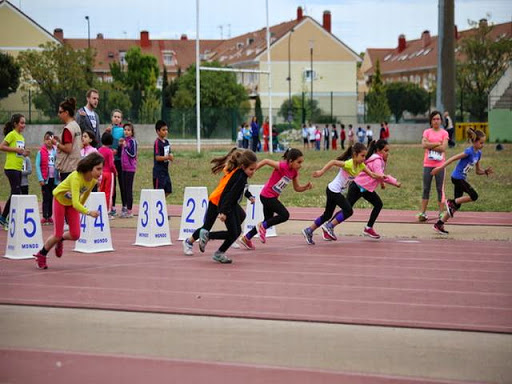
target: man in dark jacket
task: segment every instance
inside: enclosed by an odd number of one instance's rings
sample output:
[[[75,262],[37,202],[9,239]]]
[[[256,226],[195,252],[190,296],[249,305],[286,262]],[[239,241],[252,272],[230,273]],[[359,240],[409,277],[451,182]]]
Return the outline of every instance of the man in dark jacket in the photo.
[[[99,115],[95,111],[98,105],[99,101],[99,92],[95,89],[89,89],[86,94],[87,101],[87,105],[79,109],[76,114],[75,119],[80,127],[83,134],[84,130],[90,130],[95,134],[97,146],[98,148],[101,144],[101,138],[99,126],[100,126],[100,122]]]

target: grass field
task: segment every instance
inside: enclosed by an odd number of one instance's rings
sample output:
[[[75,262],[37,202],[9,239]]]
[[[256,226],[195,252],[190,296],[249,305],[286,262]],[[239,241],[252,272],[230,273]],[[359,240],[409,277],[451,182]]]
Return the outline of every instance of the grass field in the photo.
[[[477,176],[472,172],[467,180],[478,191],[480,198],[476,203],[464,206],[463,210],[486,211],[512,211],[512,147],[506,146],[505,151],[495,152],[493,144],[487,144],[483,151],[481,163],[483,167],[492,166],[495,172],[491,177]],[[423,151],[419,145],[391,145],[391,151],[386,172],[398,178],[402,183],[402,189],[389,186],[384,190],[378,190],[386,209],[418,209],[422,191],[422,165]],[[220,177],[210,173],[209,162],[213,157],[225,154],[229,147],[209,149],[199,154],[193,149],[187,149],[174,146],[175,162],[169,167],[174,191],[168,199],[168,203],[181,205],[183,201],[183,191],[186,186],[207,186],[209,193],[214,189]],[[310,180],[315,184],[312,190],[302,193],[296,193],[289,187],[283,194],[281,200],[285,205],[300,207],[323,207],[325,202],[325,187],[334,178],[336,170],[332,169],[319,179],[313,179],[311,175],[313,171],[319,169],[328,161],[336,157],[341,152],[306,150],[304,165],[300,172],[299,179],[302,184]],[[134,204],[138,203],[141,188],[152,188],[152,174],[153,158],[151,149],[144,148],[139,150],[139,163],[134,186]],[[263,167],[251,180],[251,184],[264,184],[271,173],[271,167]],[[0,176],[0,201],[5,201],[9,195],[9,184],[3,171]],[[40,195],[40,188],[35,171],[30,177],[30,193]],[[455,165],[449,167],[446,179],[446,193],[448,197],[453,196],[453,188],[449,176]],[[461,152],[467,144],[459,144],[456,148],[448,150],[448,157]],[[429,208],[433,210],[437,209],[435,190],[433,185]],[[266,157],[278,160],[282,154],[271,155],[258,153],[259,160]],[[364,200],[360,200],[355,207],[370,206]],[[32,163],[34,168],[36,151],[34,147],[31,154]],[[0,165],[5,163],[5,153],[0,153]],[[297,143],[296,148],[302,148],[302,144]]]

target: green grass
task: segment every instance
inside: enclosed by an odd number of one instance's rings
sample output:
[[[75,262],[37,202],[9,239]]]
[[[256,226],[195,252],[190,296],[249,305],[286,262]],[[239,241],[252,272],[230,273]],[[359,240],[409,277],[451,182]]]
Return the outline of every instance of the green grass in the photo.
[[[393,209],[418,209],[422,191],[422,167],[423,151],[419,145],[392,145],[386,172],[398,178],[402,183],[402,189],[389,186],[384,190],[379,189],[378,192],[384,203],[384,208]],[[512,171],[510,167],[512,160],[512,152],[510,146],[500,152],[494,151],[494,144],[488,144],[483,150],[481,163],[483,167],[492,166],[496,173],[488,178],[470,173],[468,181],[478,191],[480,198],[476,203],[466,205],[463,210],[484,211],[512,211]],[[209,161],[214,157],[225,153],[229,148],[217,148],[205,151],[199,154],[193,149],[185,149],[174,147],[175,160],[170,167],[170,171],[174,192],[168,199],[168,203],[181,205],[183,201],[183,194],[185,186],[206,186],[210,193],[216,186],[220,176],[211,174]],[[339,152],[306,151],[304,165],[300,172],[299,178],[301,185],[311,180],[314,185],[313,189],[303,193],[297,193],[290,187],[283,193],[281,200],[286,206],[305,207],[323,207],[325,203],[325,187],[334,177],[337,170],[333,169],[319,179],[314,179],[310,176],[314,170],[319,169],[328,161],[336,157]],[[151,149],[144,148],[139,151],[139,163],[134,186],[134,202],[138,203],[141,188],[152,188],[152,174],[153,158]],[[272,169],[264,166],[251,180],[251,184],[264,184],[270,175]],[[7,179],[2,171],[0,178],[0,201],[5,201],[10,193]],[[41,196],[35,170],[30,177],[30,192]],[[447,196],[453,196],[453,188],[449,176],[455,165],[451,165],[448,170],[445,189]],[[437,206],[434,185],[432,188],[429,209],[435,210]],[[467,144],[459,144],[456,148],[448,150],[448,156],[460,153]],[[271,155],[258,153],[259,160],[266,157],[278,160],[282,154]],[[369,207],[368,203],[361,199],[355,207]],[[36,149],[32,149],[31,159],[34,167]],[[5,163],[5,153],[0,153],[0,165]]]

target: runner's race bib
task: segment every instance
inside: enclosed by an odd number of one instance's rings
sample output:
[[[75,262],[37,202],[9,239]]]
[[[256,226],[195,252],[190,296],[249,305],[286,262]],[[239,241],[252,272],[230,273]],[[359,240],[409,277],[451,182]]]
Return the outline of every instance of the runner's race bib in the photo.
[[[429,150],[428,153],[428,158],[431,160],[438,161],[442,161],[443,158],[442,153],[433,150]]]
[[[285,176],[283,176],[272,188],[273,191],[279,194],[281,194],[284,189],[291,181],[291,180],[289,177]]]

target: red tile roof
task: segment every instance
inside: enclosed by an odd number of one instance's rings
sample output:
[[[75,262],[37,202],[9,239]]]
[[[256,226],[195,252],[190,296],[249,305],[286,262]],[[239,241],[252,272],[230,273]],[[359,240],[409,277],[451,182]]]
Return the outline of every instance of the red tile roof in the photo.
[[[372,64],[375,65],[377,59],[380,61],[381,74],[403,73],[425,69],[433,69],[437,67],[438,36],[430,36],[430,44],[424,45],[422,38],[419,39],[406,41],[406,46],[403,51],[399,51],[398,47],[385,49],[369,49],[367,50],[371,55]],[[493,25],[491,35],[494,39],[502,36],[512,38],[512,22]],[[472,34],[475,33],[475,29],[471,29],[459,32],[459,41]],[[374,67],[373,67],[364,72],[367,77],[374,73]]]

